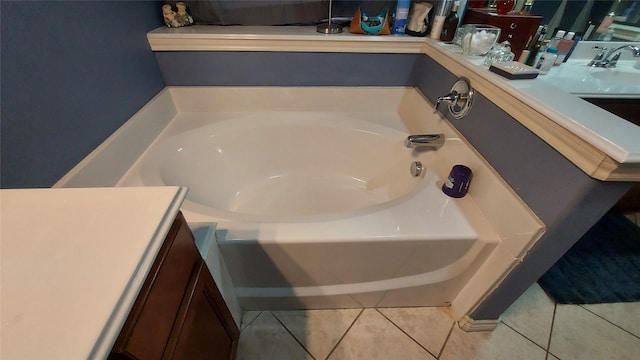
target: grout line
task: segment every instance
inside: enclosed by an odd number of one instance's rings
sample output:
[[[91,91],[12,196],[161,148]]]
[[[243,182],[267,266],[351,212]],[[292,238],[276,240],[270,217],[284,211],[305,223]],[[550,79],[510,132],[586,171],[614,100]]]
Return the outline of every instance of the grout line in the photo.
[[[299,339],[290,331],[287,327],[277,316],[274,312],[271,312],[271,314],[280,324],[292,337],[304,350],[313,360],[315,360],[315,358]]]
[[[440,359],[449,340],[454,328],[457,324],[458,323],[454,320],[452,325],[442,346],[437,357],[435,358]]]
[[[639,339],[640,339],[640,336],[634,334],[618,325],[614,323],[608,319],[588,309],[581,305],[577,305],[579,306],[583,309],[596,316],[601,319],[618,328]]]
[[[360,317],[364,311],[366,309],[362,308],[360,312],[355,318],[350,325],[331,350],[327,355],[325,359],[325,360],[329,359],[335,350],[339,345],[347,334],[351,329]]]
[[[246,326],[242,327],[243,324],[241,322],[241,332],[242,332],[251,326],[251,325],[255,320],[261,316],[264,311],[259,311],[259,312]]]
[[[551,340],[552,338],[555,321],[556,312],[557,308],[557,302],[554,301],[554,307],[552,320],[551,327],[549,334],[549,337],[547,345],[547,351],[546,358],[544,359],[548,360],[549,359],[550,349]]]
[[[546,352],[548,351],[545,347],[537,343],[522,333],[517,330],[513,327],[506,323],[502,321],[499,322],[501,323],[509,328],[515,332],[519,335],[532,343],[542,349]]]
[[[385,318],[392,324],[408,337],[413,341],[419,346],[429,353],[431,355],[437,359],[437,356],[432,353],[409,334],[403,329],[384,314],[377,308],[375,310],[382,316]]]

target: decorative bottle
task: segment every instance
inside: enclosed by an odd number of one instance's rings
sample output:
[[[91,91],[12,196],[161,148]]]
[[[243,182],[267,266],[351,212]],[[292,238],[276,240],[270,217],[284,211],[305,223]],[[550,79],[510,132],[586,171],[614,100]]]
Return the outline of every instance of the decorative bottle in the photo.
[[[496,13],[500,15],[505,15],[509,13],[513,8],[515,4],[515,0],[498,0],[497,2],[496,9]]]
[[[544,43],[544,38],[546,34],[547,30],[547,25],[541,25],[540,32],[536,35],[535,39],[532,43],[531,47],[529,49],[529,54],[525,62],[525,64],[532,66],[535,65],[535,61]]]
[[[446,0],[441,2],[436,10],[436,12],[434,15],[433,21],[429,37],[433,39],[439,40],[441,35],[444,23],[446,16],[446,11],[449,6],[452,2]]]
[[[453,5],[452,9],[449,15],[445,18],[440,38],[441,41],[446,41],[448,42],[452,40],[454,36],[459,22],[459,18],[457,13],[459,5],[459,1],[456,0]]]

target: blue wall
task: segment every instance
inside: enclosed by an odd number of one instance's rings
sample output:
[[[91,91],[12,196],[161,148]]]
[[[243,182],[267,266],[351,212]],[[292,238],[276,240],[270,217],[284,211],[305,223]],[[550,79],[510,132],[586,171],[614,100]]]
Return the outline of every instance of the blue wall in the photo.
[[[160,1],[10,1],[1,0],[0,4],[1,20],[1,169],[0,186],[4,188],[51,186],[84,157],[94,149],[164,87],[162,76],[146,38],[147,32],[162,25]]]

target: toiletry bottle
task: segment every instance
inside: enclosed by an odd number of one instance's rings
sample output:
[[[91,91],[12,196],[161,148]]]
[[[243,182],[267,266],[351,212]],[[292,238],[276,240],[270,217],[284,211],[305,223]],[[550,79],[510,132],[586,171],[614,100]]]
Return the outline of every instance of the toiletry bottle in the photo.
[[[449,15],[445,18],[440,38],[441,41],[445,41],[447,42],[452,41],[457,28],[459,22],[459,18],[457,13],[460,1],[456,0],[453,5],[452,9]]]
[[[560,41],[566,34],[567,33],[563,30],[558,30],[551,40],[549,41],[548,48],[556,48],[557,50],[557,46]]]
[[[536,64],[535,68],[539,70],[541,74],[546,74],[552,67],[557,57],[558,50],[553,47],[548,47],[544,53],[542,54],[540,58]]]
[[[521,15],[528,15],[531,13],[531,9],[533,5],[534,1],[535,0],[525,0],[523,8],[520,12]]]
[[[563,61],[563,62],[567,62],[567,60],[568,60],[575,49],[578,43],[579,42],[583,40],[581,36],[577,35],[575,35],[573,39],[574,43],[569,51],[565,57]]]
[[[557,45],[558,52],[557,57],[554,63],[554,66],[559,66],[566,59],[567,55],[572,48],[574,44],[573,38],[575,34],[574,32],[568,32],[564,37],[564,38],[559,41]]]
[[[543,44],[544,38],[546,34],[547,30],[547,26],[542,24],[539,28],[539,32],[537,32],[531,45],[529,49],[529,54],[526,60],[525,59],[525,64],[532,66],[534,65],[538,54]]]
[[[392,34],[397,35],[401,35],[405,34],[406,25],[410,7],[410,0],[398,0],[395,14],[395,18],[392,30]]]
[[[438,7],[434,16],[432,26],[429,37],[433,39],[439,40],[441,35],[448,8],[451,2],[446,0],[441,2]]]

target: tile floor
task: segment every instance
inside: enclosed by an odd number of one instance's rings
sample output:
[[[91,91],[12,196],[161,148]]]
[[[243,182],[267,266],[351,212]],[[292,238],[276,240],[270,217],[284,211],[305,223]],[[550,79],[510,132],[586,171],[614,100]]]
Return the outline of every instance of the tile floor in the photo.
[[[556,305],[535,283],[504,313],[496,329],[491,332],[463,332],[449,315],[447,308],[430,307],[288,311],[248,311],[243,315],[237,360],[270,360],[327,359],[331,360],[374,359],[453,359],[460,360],[483,359],[491,360],[504,359],[577,360],[600,359],[640,359],[640,303],[628,303],[581,305]],[[640,225],[640,214],[630,214],[628,218]]]

